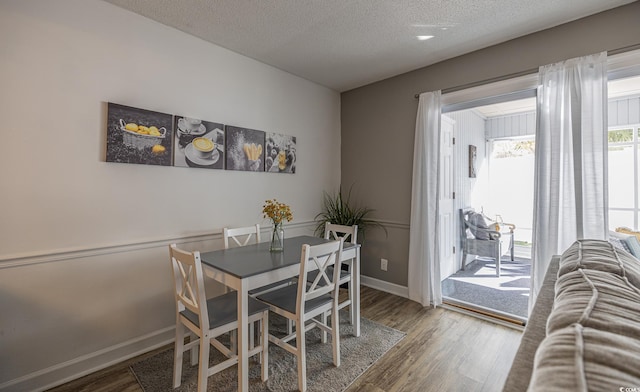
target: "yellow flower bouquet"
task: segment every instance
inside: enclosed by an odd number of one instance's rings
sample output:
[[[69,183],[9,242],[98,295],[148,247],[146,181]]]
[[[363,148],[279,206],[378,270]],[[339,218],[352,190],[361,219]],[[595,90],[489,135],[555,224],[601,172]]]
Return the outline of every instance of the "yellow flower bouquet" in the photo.
[[[284,231],[282,227],[282,224],[284,220],[289,222],[294,218],[289,205],[279,202],[275,199],[270,199],[265,201],[262,212],[264,218],[269,218],[273,224],[273,229],[270,247],[270,251],[282,251],[284,247]]]

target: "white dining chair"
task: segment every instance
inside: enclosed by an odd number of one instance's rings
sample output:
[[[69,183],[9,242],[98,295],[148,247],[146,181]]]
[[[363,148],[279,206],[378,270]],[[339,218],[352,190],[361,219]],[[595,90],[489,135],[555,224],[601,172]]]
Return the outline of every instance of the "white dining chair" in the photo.
[[[327,222],[325,225],[324,238],[327,239],[334,240],[343,239],[344,242],[357,243],[358,226],[356,225],[348,226],[335,224]],[[348,294],[348,298],[341,302],[339,302],[338,308],[341,309],[354,303],[354,297],[352,283],[353,279],[352,278],[353,269],[352,264],[354,260],[350,260],[342,261],[342,264],[347,266],[347,270],[340,270],[340,275],[338,285],[341,286],[347,283]],[[353,326],[356,316],[354,306],[350,306],[350,322]],[[313,281],[318,273],[314,271],[309,274],[308,281]]]
[[[223,237],[225,250],[226,249],[245,246],[251,244],[256,244],[260,243],[260,224],[256,224],[252,226],[233,228],[223,228]],[[255,297],[260,294],[291,284],[291,280],[289,279],[272,283],[249,291],[249,296]],[[250,338],[249,347],[252,348],[255,343],[255,326],[252,322],[250,329]],[[232,343],[231,349],[236,349],[235,332],[231,334]]]
[[[207,300],[204,285],[203,271],[199,252],[189,252],[178,249],[174,243],[169,246],[172,269],[175,283],[176,321],[173,379],[173,387],[176,388],[181,385],[183,353],[191,350],[191,365],[198,363],[198,392],[206,391],[208,377],[238,363],[237,353],[220,342],[217,337],[238,329],[237,312],[237,292],[231,292]],[[260,354],[262,382],[268,379],[268,317],[269,307],[253,298],[249,298],[249,323],[260,322],[261,330],[259,345],[250,349],[249,356]],[[227,359],[209,368],[210,345],[221,352]],[[186,335],[190,336],[189,342],[185,343]]]
[[[336,367],[340,366],[340,352],[338,302],[338,284],[343,240],[312,246],[306,244],[302,246],[299,278],[298,283],[259,295],[258,299],[269,305],[271,311],[295,322],[295,331],[282,338],[269,334],[270,341],[296,356],[297,360],[298,386],[300,391],[305,392],[307,388],[306,373],[306,354],[305,333],[315,327],[322,329],[321,338],[323,344],[327,339],[327,333],[331,334],[333,357],[333,362]],[[309,271],[317,268],[318,272],[313,282],[306,284]],[[331,326],[327,322],[327,315],[330,311],[331,317]],[[295,339],[295,347],[288,342]]]
[[[252,243],[256,244],[260,242],[260,225],[258,224],[252,226],[236,228],[223,228],[223,236],[225,249],[229,249],[234,247],[245,246]],[[262,293],[282,287],[291,283],[291,280],[283,280],[281,281],[272,283],[249,291],[249,295],[254,297]]]
[[[223,231],[224,248],[228,249],[234,246],[244,246],[250,243],[260,243],[260,226],[261,225],[257,224],[253,226],[234,228],[224,228]]]

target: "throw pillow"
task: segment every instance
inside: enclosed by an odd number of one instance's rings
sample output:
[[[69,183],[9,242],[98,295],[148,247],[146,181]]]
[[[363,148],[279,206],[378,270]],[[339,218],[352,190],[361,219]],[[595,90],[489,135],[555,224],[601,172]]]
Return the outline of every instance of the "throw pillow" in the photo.
[[[618,249],[631,253],[631,252],[626,242],[625,242],[619,238],[613,237],[609,237],[609,241],[612,245]]]
[[[625,243],[629,249],[630,253],[636,257],[636,258],[640,258],[640,242],[636,236],[629,236],[624,239],[623,238],[623,243]]]
[[[469,213],[469,223],[475,226],[479,229],[489,229],[484,218],[481,214],[475,212]],[[490,240],[489,234],[485,231],[476,229],[471,227],[471,231],[475,238],[481,240]]]
[[[640,258],[640,243],[639,239],[640,233],[625,227],[619,227],[614,231],[610,231],[609,234],[610,238],[612,237],[620,239],[623,244],[628,248],[629,253],[630,253],[637,258]]]

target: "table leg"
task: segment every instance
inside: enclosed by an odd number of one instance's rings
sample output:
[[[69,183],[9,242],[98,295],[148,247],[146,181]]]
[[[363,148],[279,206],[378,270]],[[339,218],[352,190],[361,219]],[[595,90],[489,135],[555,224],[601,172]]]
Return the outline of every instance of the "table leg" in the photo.
[[[237,291],[238,317],[238,334],[237,338],[238,356],[238,391],[244,392],[248,392],[249,388],[249,380],[248,376],[249,368],[249,358],[248,354],[249,346],[248,303],[248,291],[246,283],[241,280],[240,287]]]
[[[354,331],[354,335],[359,338],[360,334],[360,250],[359,246],[356,250],[356,256],[351,267],[353,274],[352,279],[353,301],[351,305],[353,309],[353,313],[355,317]]]

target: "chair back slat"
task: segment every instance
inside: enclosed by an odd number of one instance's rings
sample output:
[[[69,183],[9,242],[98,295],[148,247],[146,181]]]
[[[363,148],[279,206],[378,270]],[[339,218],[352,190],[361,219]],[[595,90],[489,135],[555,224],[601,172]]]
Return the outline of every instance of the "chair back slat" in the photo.
[[[304,313],[304,306],[305,302],[329,293],[333,296],[337,296],[337,292],[339,287],[336,283],[338,282],[340,273],[341,257],[344,239],[339,240],[328,243],[312,246],[306,244],[302,246],[300,274],[298,289],[297,310]],[[318,274],[312,283],[307,285],[307,276],[309,272],[318,269]],[[329,267],[334,265],[333,273],[329,274]]]
[[[224,228],[223,233],[224,245],[225,249],[229,249],[231,244],[229,240],[233,241],[233,244],[238,247],[246,245],[250,243],[260,243],[260,228],[259,224],[255,224],[257,225],[247,227],[235,228]]]
[[[350,226],[335,224],[328,222],[325,225],[324,239],[338,240],[343,238],[345,243],[346,242],[357,244],[358,225],[354,225]]]
[[[209,317],[206,302],[206,296],[204,286],[204,280],[202,266],[199,252],[189,252],[178,249],[175,244],[171,244],[169,247],[173,273],[175,284],[175,290],[176,310],[178,314],[184,310],[187,309],[199,316],[200,326],[208,326],[209,322]]]

